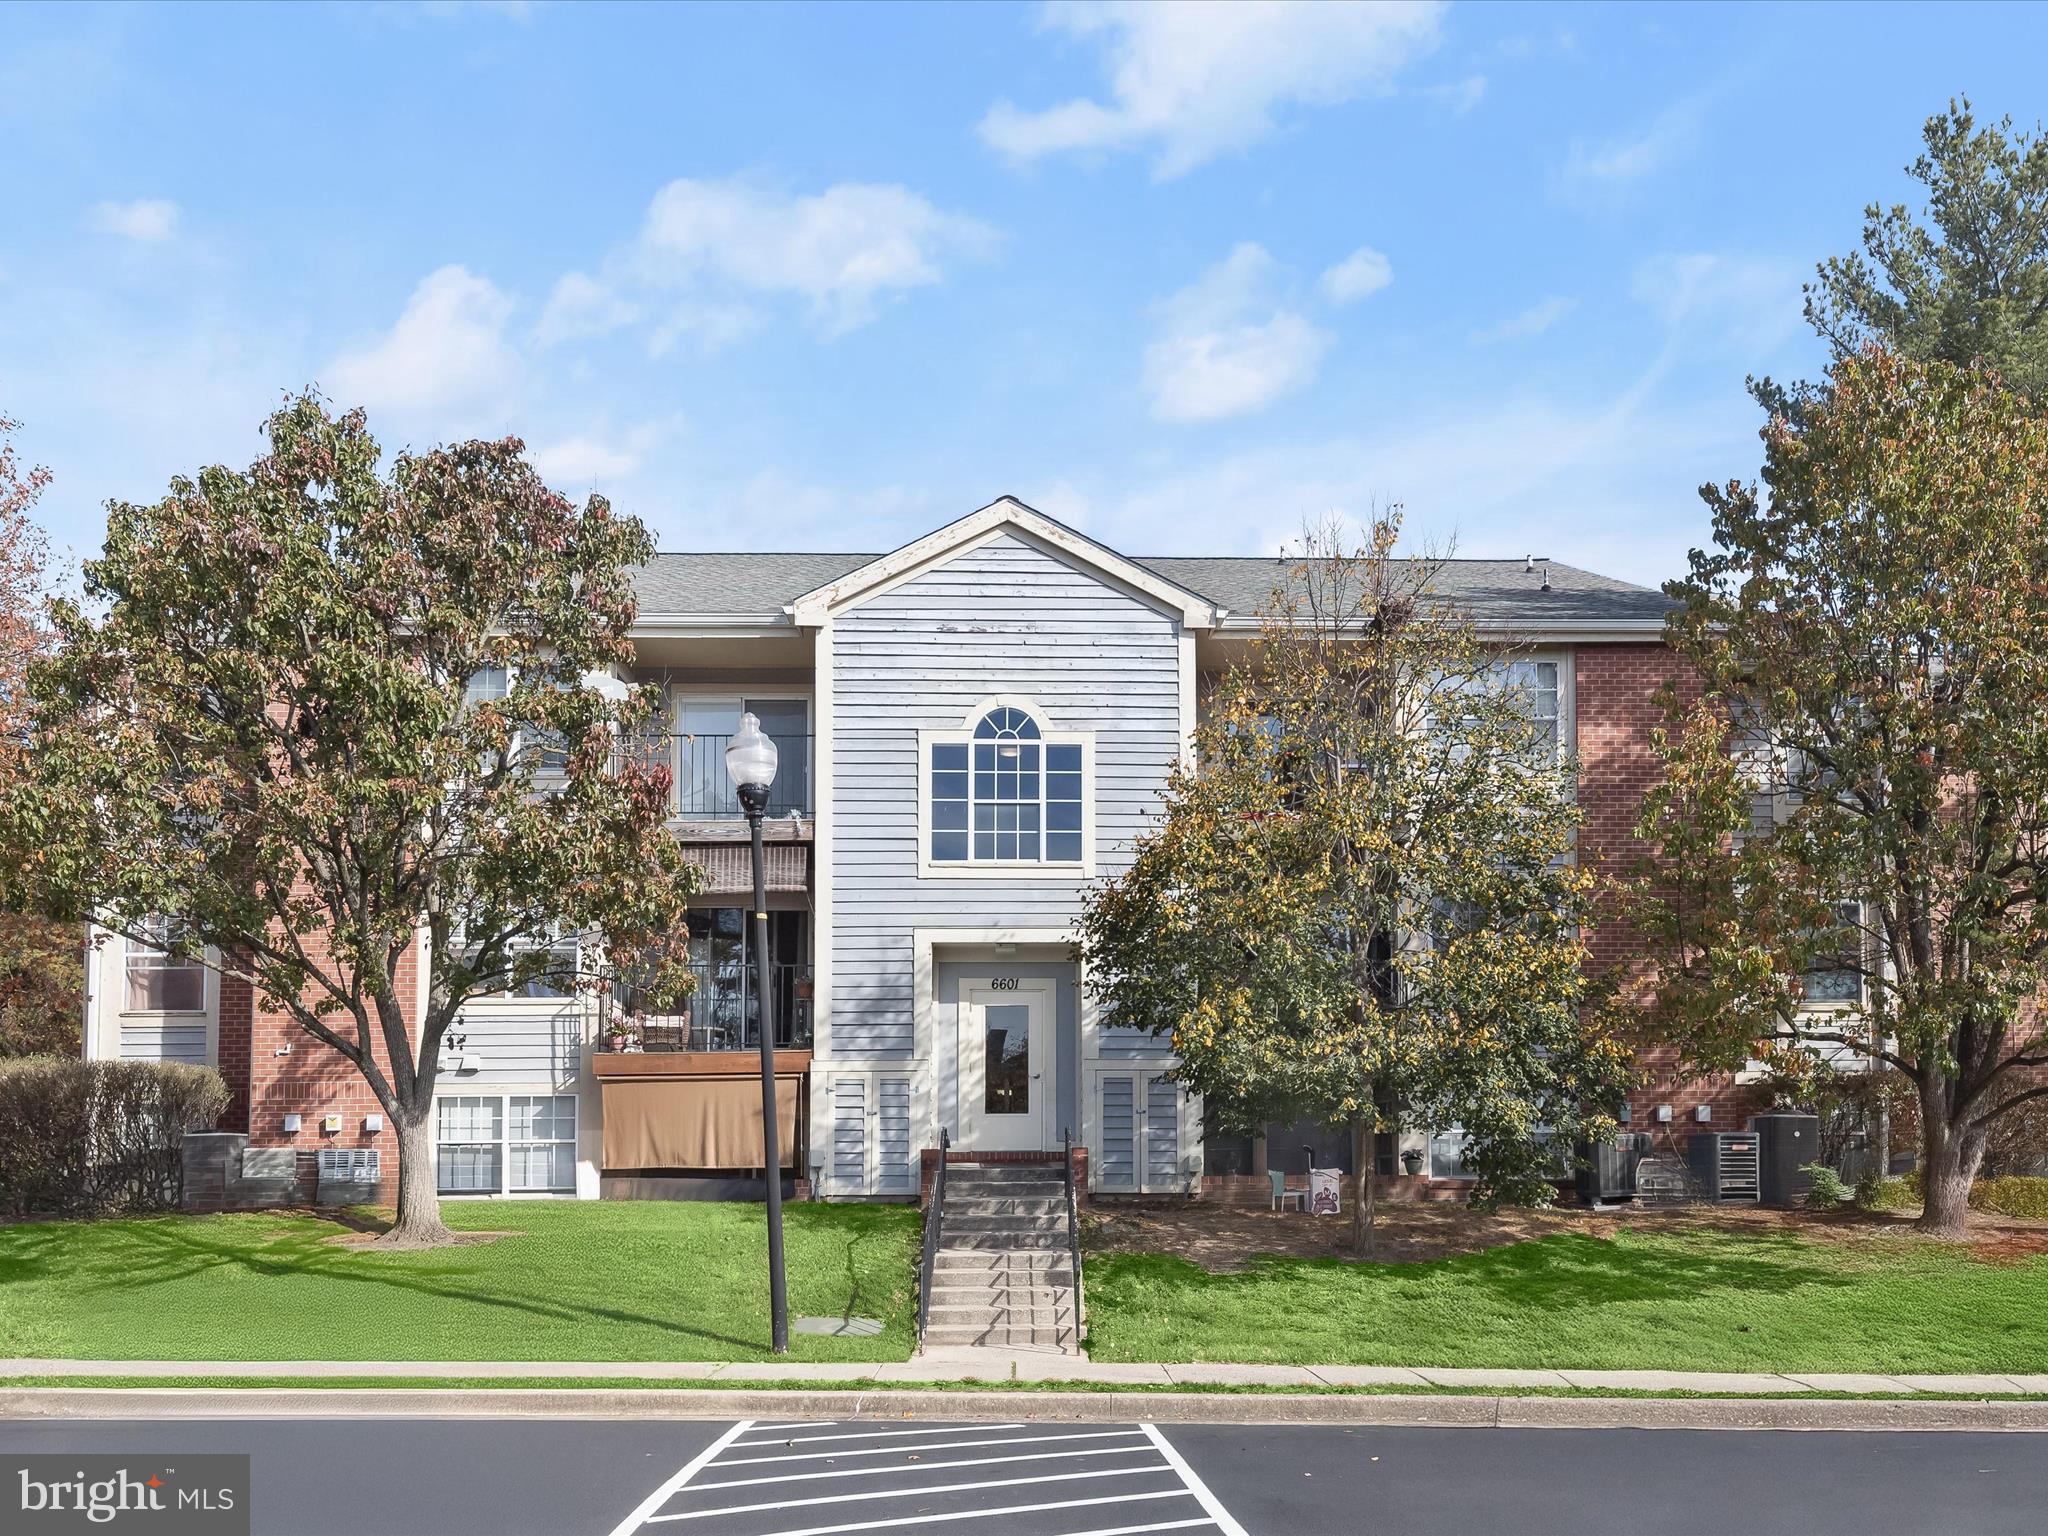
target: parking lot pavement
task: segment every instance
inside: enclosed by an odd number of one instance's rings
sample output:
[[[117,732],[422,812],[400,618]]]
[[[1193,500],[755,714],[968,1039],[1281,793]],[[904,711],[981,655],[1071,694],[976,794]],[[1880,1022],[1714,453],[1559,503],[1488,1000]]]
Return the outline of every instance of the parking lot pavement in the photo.
[[[842,1533],[941,1530],[966,1524],[1007,1536],[1125,1536],[1172,1530],[1246,1536],[1157,1426],[1149,1424],[917,1423],[887,1429],[872,1422],[742,1423],[733,1426],[649,1493],[612,1531],[610,1536],[838,1536]]]

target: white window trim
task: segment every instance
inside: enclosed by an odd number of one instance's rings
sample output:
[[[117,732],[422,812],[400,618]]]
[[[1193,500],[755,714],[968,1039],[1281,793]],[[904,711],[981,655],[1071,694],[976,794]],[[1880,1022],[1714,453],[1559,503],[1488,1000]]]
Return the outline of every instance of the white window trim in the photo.
[[[438,1191],[438,1198],[445,1200],[530,1200],[577,1199],[584,1128],[583,1096],[573,1088],[489,1084],[472,1086],[452,1086],[453,1091],[436,1094],[433,1107],[434,1145],[437,1188],[440,1147],[439,1112],[442,1101],[462,1099],[495,1099],[499,1101],[499,1189],[495,1191]],[[567,1187],[544,1190],[515,1190],[510,1187],[512,1139],[510,1101],[513,1097],[568,1099],[572,1103],[573,1132],[566,1142],[524,1143],[520,1145],[567,1145],[572,1149],[571,1180]],[[450,1145],[481,1145],[486,1143],[464,1142]]]
[[[137,953],[168,956],[168,952],[124,934],[118,956],[118,968],[115,983],[118,987],[121,1005],[117,1015],[124,1019],[205,1021],[211,1018],[215,986],[212,968],[203,958],[189,961],[179,968],[196,968],[200,974],[200,1003],[195,1009],[138,1009],[128,1007],[129,959]]]
[[[1552,664],[1557,668],[1557,750],[1556,765],[1561,767],[1575,761],[1577,756],[1575,677],[1574,652],[1568,649],[1541,648],[1501,653],[1492,658],[1490,665],[1502,669],[1518,663],[1532,665]]]
[[[917,735],[916,793],[917,799],[917,876],[921,879],[1086,879],[1095,874],[1096,819],[1095,814],[1095,738],[1093,730],[1057,730],[1044,710],[1026,697],[998,694],[983,701],[965,714],[961,727],[941,730],[920,729]],[[1041,745],[1078,745],[1081,750],[1081,858],[1077,861],[934,861],[931,857],[931,750],[939,744],[964,744],[972,748],[975,727],[992,709],[1013,708],[1030,716],[1039,727]]]
[[[802,702],[805,707],[805,734],[812,742],[810,797],[812,809],[805,818],[814,820],[820,793],[817,739],[817,702],[812,691],[788,684],[754,688],[729,684],[669,684],[666,700],[670,767],[679,794],[680,786],[681,752],[680,705],[685,702],[703,704],[730,704],[744,712],[748,699],[781,702]],[[671,813],[670,821],[713,821],[727,824],[741,818],[729,816],[715,816],[678,810]]]

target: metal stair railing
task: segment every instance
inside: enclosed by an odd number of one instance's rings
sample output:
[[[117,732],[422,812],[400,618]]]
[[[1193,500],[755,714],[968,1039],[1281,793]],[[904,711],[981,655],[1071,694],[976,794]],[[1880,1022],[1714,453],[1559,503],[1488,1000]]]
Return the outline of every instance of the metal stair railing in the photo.
[[[926,1213],[920,1270],[917,1333],[921,1344],[927,1329],[935,1272],[936,1253],[940,1233],[950,1140],[946,1128],[940,1127],[939,1157],[930,1200]]]
[[[1068,1222],[1074,1303],[1075,1342],[1078,1347],[1082,1336],[1084,1317],[1082,1262],[1078,1233],[1078,1204],[1073,1161],[1073,1149],[1070,1128],[1062,1127],[1064,1189]]]

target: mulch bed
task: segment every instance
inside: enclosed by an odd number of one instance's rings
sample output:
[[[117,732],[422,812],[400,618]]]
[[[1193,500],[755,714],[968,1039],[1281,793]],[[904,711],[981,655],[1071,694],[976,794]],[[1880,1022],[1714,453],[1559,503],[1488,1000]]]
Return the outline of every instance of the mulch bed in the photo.
[[[1911,1212],[1814,1212],[1702,1206],[1606,1211],[1569,1207],[1482,1212],[1460,1205],[1424,1203],[1382,1206],[1377,1214],[1374,1262],[1415,1264],[1561,1233],[1607,1238],[1623,1227],[1648,1231],[1715,1230],[1791,1231],[1811,1240],[1847,1243],[1924,1240],[1912,1228]],[[1095,1253],[1169,1253],[1216,1273],[1238,1272],[1259,1256],[1351,1260],[1349,1212],[1339,1219],[1306,1217],[1299,1213],[1164,1200],[1160,1201],[1097,1201],[1084,1214],[1085,1246]],[[2048,1252],[2048,1223],[1972,1211],[1970,1241],[1977,1258],[2008,1265]]]

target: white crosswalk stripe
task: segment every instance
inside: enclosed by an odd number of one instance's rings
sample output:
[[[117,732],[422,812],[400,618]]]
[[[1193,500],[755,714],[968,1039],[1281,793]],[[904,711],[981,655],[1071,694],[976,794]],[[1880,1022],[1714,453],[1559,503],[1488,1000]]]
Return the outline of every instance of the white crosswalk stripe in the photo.
[[[781,1425],[737,1424],[647,1497],[610,1536],[849,1536],[853,1533],[922,1532],[936,1526],[984,1536],[1136,1536],[1154,1532],[1209,1529],[1227,1536],[1247,1536],[1157,1428],[1147,1424],[1069,1430],[1041,1424],[954,1424],[878,1429],[809,1423]]]

